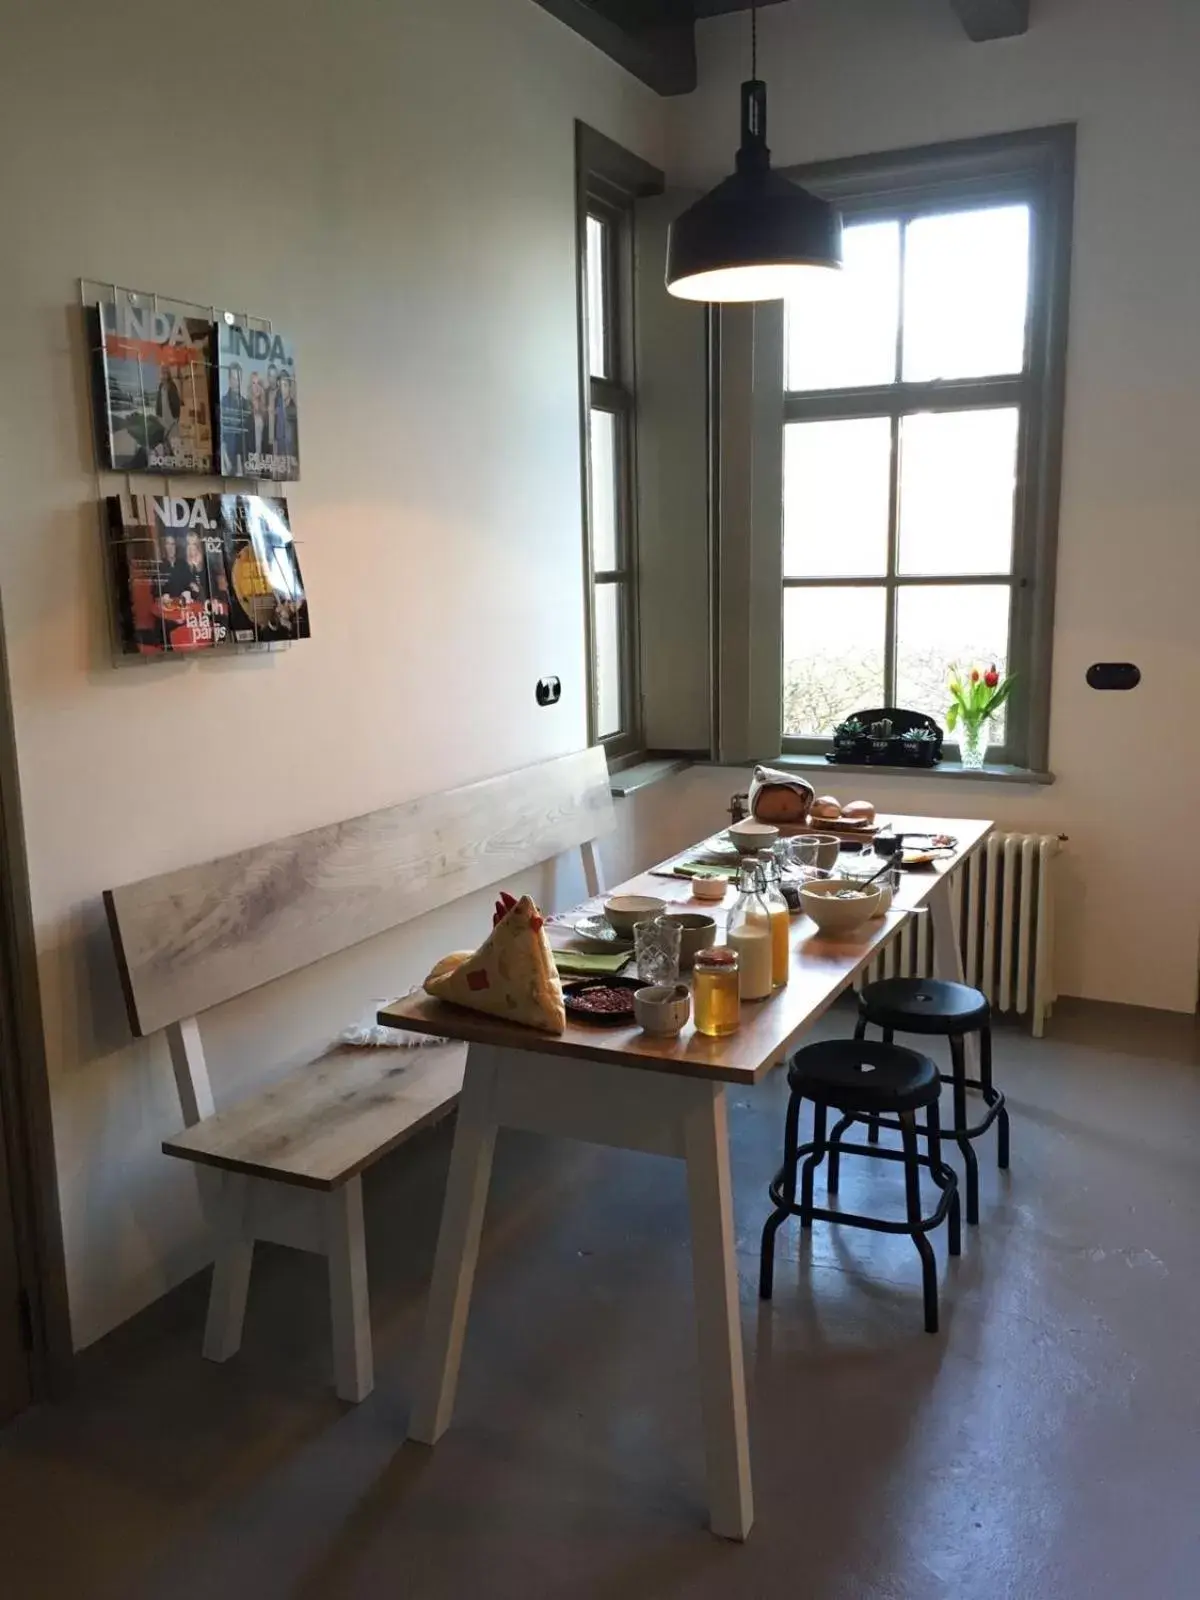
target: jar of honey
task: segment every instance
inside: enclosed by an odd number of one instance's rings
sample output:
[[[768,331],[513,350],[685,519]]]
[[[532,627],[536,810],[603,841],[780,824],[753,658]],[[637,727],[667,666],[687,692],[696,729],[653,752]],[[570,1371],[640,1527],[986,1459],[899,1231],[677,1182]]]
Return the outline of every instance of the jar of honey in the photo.
[[[736,951],[725,947],[715,947],[697,952],[694,964],[694,1020],[697,1031],[709,1037],[720,1038],[736,1032],[740,1023],[740,992],[739,959]]]

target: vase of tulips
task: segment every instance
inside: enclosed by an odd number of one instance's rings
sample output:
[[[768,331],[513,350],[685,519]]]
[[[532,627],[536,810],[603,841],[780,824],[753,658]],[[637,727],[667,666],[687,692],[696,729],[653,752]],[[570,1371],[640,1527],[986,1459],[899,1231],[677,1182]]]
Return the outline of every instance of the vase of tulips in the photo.
[[[962,766],[977,771],[984,765],[992,719],[1005,703],[1011,692],[1015,675],[999,672],[994,662],[987,670],[973,664],[968,670],[953,669],[949,681],[950,702],[946,719],[948,733],[958,732]]]

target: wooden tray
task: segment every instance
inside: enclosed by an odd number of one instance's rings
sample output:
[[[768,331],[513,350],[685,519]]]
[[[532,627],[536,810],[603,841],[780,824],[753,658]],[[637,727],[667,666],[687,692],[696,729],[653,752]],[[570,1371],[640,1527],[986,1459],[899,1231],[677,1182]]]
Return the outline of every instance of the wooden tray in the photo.
[[[777,824],[781,838],[821,833],[836,836],[841,839],[871,841],[887,825],[878,816],[873,823],[865,825],[853,825],[840,821],[827,821],[820,819],[805,823]]]

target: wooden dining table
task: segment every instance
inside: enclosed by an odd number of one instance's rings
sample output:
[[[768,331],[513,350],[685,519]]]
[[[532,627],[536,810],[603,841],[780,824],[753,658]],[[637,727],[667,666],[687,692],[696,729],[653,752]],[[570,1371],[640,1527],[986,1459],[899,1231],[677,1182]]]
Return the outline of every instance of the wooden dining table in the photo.
[[[686,1164],[710,1524],[714,1534],[744,1541],[753,1524],[753,1500],[733,1221],[726,1097],[727,1085],[753,1087],[778,1065],[914,912],[931,915],[935,975],[962,982],[963,971],[951,896],[951,879],[993,827],[988,821],[892,816],[895,831],[947,834],[958,843],[953,855],[924,870],[904,872],[890,912],[848,937],[825,937],[804,914],[792,918],[790,980],[767,1000],[743,1004],[740,1029],[724,1039],[705,1037],[689,1024],[677,1038],[652,1037],[635,1025],[602,1027],[569,1022],[561,1035],[544,1034],[457,1008],[420,993],[400,1000],[378,1012],[383,1025],[465,1041],[468,1053],[432,1279],[409,1438],[433,1446],[451,1420],[498,1128],[511,1127],[682,1159]],[[657,896],[681,908],[711,912],[722,925],[736,895],[731,887],[719,907],[696,901],[687,878],[671,876],[668,862],[609,892]]]

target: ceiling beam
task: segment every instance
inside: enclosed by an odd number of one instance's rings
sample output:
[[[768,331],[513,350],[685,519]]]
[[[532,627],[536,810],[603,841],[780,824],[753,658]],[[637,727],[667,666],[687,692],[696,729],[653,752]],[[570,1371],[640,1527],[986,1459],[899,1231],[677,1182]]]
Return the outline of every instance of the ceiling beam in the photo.
[[[1021,35],[1028,31],[1030,16],[1030,0],[951,0],[952,6],[971,40],[981,42]]]
[[[686,94],[695,89],[697,81],[693,18],[690,0],[535,0],[541,6],[663,96]]]

